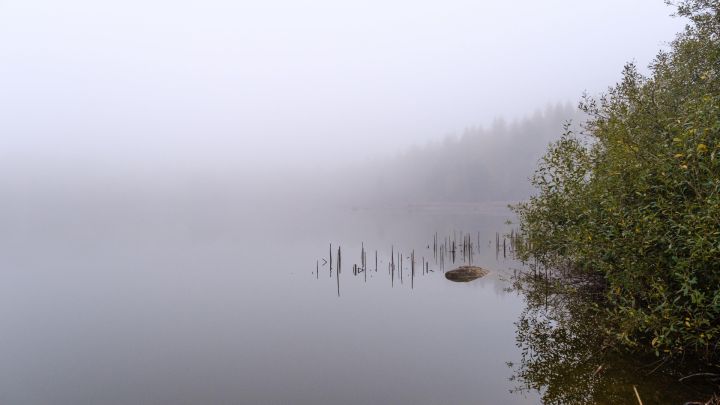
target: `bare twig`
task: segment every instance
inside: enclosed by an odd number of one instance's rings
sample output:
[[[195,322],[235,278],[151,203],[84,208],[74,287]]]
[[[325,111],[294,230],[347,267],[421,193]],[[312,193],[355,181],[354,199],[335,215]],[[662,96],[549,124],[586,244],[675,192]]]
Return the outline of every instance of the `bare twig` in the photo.
[[[643,403],[641,399],[639,394],[635,385],[633,385],[633,389],[636,397],[639,404],[639,405],[643,405]]]
[[[704,376],[709,377],[720,377],[720,374],[714,373],[697,373],[686,376],[685,376],[679,379],[678,382],[682,382],[687,379],[689,379],[695,377],[700,377]]]

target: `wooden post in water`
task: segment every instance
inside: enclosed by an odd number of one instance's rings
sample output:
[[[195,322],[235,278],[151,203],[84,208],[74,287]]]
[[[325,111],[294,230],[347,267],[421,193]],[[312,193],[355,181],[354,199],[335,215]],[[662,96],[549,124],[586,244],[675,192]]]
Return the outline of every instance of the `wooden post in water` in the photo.
[[[399,252],[398,252],[400,267],[399,269],[400,273],[399,273],[401,285],[403,282],[403,255]]]
[[[414,265],[414,249],[411,254],[411,289],[414,289],[414,272],[415,274]]]
[[[340,296],[340,281],[339,276],[341,272],[341,249],[338,245],[337,262],[336,274],[337,286],[337,292],[339,298]]]
[[[443,247],[440,251],[440,265],[441,269],[443,272],[444,274],[444,244]]]
[[[394,271],[394,246],[391,245],[391,267],[393,273]]]
[[[467,257],[468,261],[470,260],[469,255],[470,257],[470,252],[471,248],[470,244],[471,244],[470,240],[470,236],[469,234],[465,236],[466,242]]]
[[[361,242],[361,266],[364,270],[365,266],[365,257],[364,242]]]
[[[456,242],[457,241],[453,240],[452,249],[452,259],[453,263],[455,263],[457,247]]]
[[[472,243],[470,234],[468,234],[468,261],[471,266],[472,264]]]

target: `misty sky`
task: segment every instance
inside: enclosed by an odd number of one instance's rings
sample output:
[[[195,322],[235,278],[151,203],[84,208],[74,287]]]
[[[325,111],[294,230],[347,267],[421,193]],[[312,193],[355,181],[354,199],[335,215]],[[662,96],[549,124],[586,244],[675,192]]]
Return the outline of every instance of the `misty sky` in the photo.
[[[684,24],[662,0],[442,1],[331,1],[129,0],[110,2],[91,0],[0,0],[0,159],[6,168],[135,168],[272,167],[315,166],[398,152],[409,145],[436,139],[469,126],[489,124],[495,116],[512,118],[528,114],[550,102],[577,101],[584,89],[595,94],[618,80],[624,62],[634,60],[644,67]]]

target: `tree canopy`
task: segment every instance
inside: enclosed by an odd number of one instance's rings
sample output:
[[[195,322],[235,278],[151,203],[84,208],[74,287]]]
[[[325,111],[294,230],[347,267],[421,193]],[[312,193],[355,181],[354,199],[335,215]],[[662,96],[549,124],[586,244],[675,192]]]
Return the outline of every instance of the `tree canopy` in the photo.
[[[549,266],[569,265],[576,274],[602,279],[605,294],[604,313],[609,318],[607,333],[625,346],[650,349],[659,355],[693,355],[717,362],[720,345],[720,0],[689,0],[675,3],[678,15],[688,18],[689,23],[670,45],[670,49],[657,55],[647,75],[642,75],[634,64],[626,65],[619,83],[597,98],[585,97],[580,106],[590,117],[581,132],[566,131],[558,141],[550,145],[532,180],[537,192],[529,201],[515,206],[526,242],[522,254],[527,258],[532,256]]]

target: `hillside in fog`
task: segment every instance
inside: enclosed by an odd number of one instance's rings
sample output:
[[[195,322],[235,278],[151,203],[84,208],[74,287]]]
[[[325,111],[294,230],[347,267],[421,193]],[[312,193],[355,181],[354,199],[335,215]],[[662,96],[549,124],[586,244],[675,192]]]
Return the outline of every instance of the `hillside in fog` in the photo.
[[[450,135],[441,140],[401,149],[394,155],[369,159],[361,163],[348,163],[343,169],[329,165],[316,170],[279,167],[271,171],[238,167],[224,170],[212,167],[140,168],[120,170],[109,165],[91,170],[84,166],[17,170],[0,173],[0,180],[5,186],[5,199],[0,204],[7,216],[32,218],[65,212],[104,213],[108,218],[120,218],[126,215],[157,218],[175,210],[188,214],[206,212],[231,213],[249,210],[254,213],[270,211],[275,213],[300,210],[320,206],[398,206],[429,203],[470,203],[494,201],[516,201],[526,198],[532,191],[527,180],[550,142],[562,135],[564,123],[571,121],[576,128],[583,119],[571,104],[559,104],[547,107],[514,122],[498,119],[489,127],[469,127],[459,135]]]
[[[371,161],[361,167],[357,167],[346,175],[352,179],[355,192],[350,193],[352,200],[359,203],[378,204],[449,203],[516,200],[526,198],[531,192],[528,179],[549,143],[561,135],[565,123],[570,121],[576,129],[582,117],[571,104],[557,104],[538,111],[522,119],[510,122],[498,119],[489,127],[468,127],[460,136],[447,136],[444,140],[413,147],[393,158]]]

